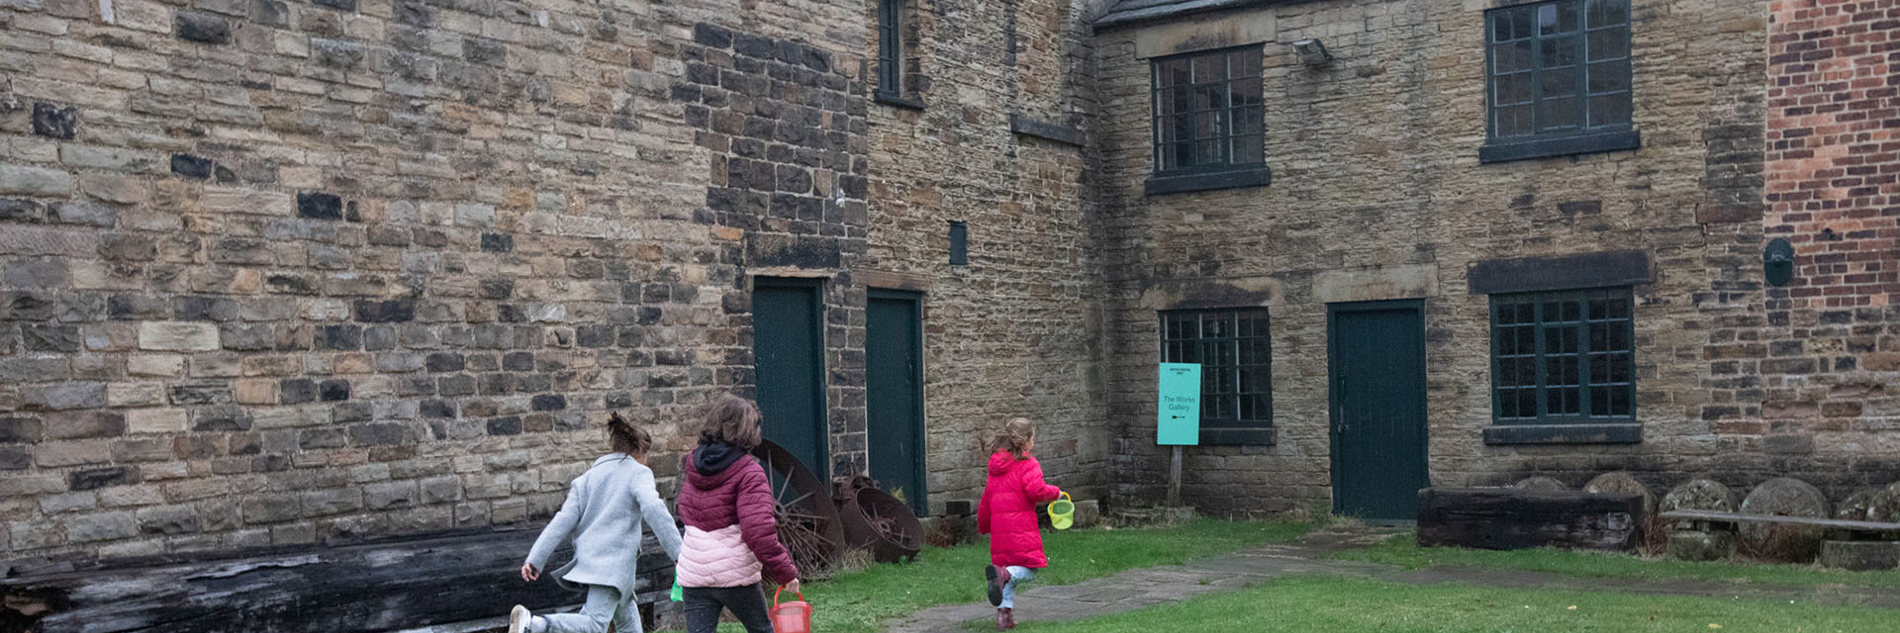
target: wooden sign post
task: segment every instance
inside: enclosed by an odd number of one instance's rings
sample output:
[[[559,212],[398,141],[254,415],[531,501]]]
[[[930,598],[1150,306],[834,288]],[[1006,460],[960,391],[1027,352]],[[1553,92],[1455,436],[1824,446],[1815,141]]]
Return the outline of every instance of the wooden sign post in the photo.
[[[1170,507],[1180,506],[1180,487],[1184,446],[1198,444],[1199,432],[1201,381],[1201,365],[1192,363],[1160,363],[1158,377],[1157,422],[1157,445],[1172,446],[1167,502]]]

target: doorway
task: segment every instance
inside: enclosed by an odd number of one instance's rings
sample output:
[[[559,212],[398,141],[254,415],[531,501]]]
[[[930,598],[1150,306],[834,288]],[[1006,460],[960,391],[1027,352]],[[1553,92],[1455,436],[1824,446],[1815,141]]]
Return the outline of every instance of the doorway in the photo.
[[[1415,521],[1418,490],[1428,486],[1425,357],[1422,301],[1410,300],[1329,305],[1329,356],[1333,499],[1335,514],[1377,521]]]

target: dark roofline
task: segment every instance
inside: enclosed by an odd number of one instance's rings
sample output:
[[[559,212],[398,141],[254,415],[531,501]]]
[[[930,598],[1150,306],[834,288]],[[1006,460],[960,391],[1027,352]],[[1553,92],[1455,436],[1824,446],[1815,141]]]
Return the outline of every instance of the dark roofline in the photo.
[[[1111,9],[1092,23],[1093,29],[1098,31],[1144,23],[1168,20],[1188,15],[1256,5],[1281,4],[1293,4],[1303,2],[1311,2],[1316,0],[1181,0],[1168,4],[1127,10]]]

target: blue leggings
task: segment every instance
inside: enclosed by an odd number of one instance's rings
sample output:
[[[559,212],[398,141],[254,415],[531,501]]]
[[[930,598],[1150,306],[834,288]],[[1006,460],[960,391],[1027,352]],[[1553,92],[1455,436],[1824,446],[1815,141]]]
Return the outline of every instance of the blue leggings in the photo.
[[[1002,598],[998,608],[1012,609],[1017,587],[1021,583],[1031,582],[1037,576],[1034,570],[1019,566],[1010,566],[1006,568],[1011,578],[1006,582],[1002,591]]]

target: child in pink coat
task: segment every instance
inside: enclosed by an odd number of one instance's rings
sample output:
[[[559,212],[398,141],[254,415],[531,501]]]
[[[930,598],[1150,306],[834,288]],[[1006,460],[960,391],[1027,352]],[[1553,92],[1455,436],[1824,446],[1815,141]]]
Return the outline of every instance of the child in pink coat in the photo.
[[[1035,579],[1035,570],[1047,567],[1035,505],[1057,499],[1062,491],[1045,482],[1040,464],[1030,453],[1034,447],[1035,435],[1032,421],[1017,417],[1005,424],[1003,433],[997,437],[988,466],[988,479],[978,510],[978,532],[991,535],[991,564],[985,567],[990,603],[997,608],[997,628],[1006,631],[1014,628],[1013,603],[1018,584]]]
[[[677,504],[685,529],[675,574],[682,588],[683,606],[688,633],[715,633],[722,611],[731,611],[749,633],[773,633],[762,585],[764,578],[796,594],[800,587],[797,567],[777,536],[774,503],[767,472],[748,452],[762,441],[761,415],[752,401],[728,395],[713,403],[700,434],[699,446],[687,456],[683,468],[685,479]]]

